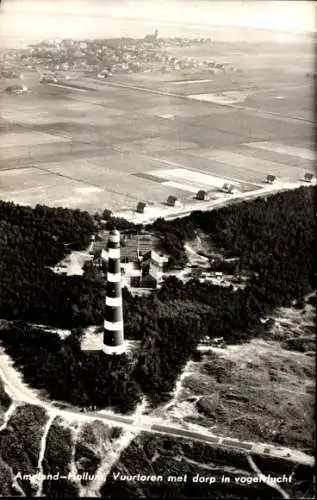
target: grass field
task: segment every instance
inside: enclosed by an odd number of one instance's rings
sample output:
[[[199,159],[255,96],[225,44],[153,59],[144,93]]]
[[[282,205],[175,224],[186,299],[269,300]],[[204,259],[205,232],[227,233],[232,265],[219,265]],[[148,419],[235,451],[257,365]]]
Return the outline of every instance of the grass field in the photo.
[[[39,83],[34,76],[28,78],[30,93],[18,96],[2,94],[1,101],[0,144],[0,198],[26,204],[44,203],[83,208],[93,212],[107,207],[113,210],[133,209],[140,199],[154,205],[164,203],[170,194],[180,197],[183,202],[192,198],[195,189],[204,188],[215,194],[224,181],[236,183],[241,191],[260,188],[268,174],[277,175],[281,181],[299,181],[307,171],[314,172],[312,107],[313,91],[312,83],[305,75],[311,65],[312,56],[310,45],[294,46],[279,44],[261,47],[257,44],[224,44],[174,49],[175,54],[205,58],[213,53],[215,62],[228,62],[238,70],[213,74],[160,73],[117,75],[106,81],[101,81],[79,74],[70,81],[72,88]],[[76,85],[80,85],[86,89],[76,90]]]

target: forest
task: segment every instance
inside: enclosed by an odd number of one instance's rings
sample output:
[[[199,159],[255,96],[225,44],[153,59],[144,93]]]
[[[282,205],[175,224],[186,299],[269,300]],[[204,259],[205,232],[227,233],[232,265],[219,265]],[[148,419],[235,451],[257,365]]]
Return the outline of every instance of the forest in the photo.
[[[37,388],[48,392],[52,399],[66,401],[80,407],[87,407],[93,405],[99,408],[110,406],[121,412],[129,412],[140,399],[140,391],[138,386],[131,376],[131,361],[124,355],[117,357],[108,356],[101,352],[97,351],[90,353],[81,350],[80,343],[80,336],[76,331],[65,339],[61,340],[57,333],[48,332],[40,328],[20,322],[16,322],[1,331],[1,340],[7,351],[14,361],[15,366],[19,368],[23,373],[25,381]]]
[[[171,221],[158,220],[148,228],[160,234],[163,243],[177,249],[173,256],[175,265],[183,264],[182,254],[186,240],[194,236],[197,229],[208,235],[213,245],[227,257],[239,257],[239,269],[248,269],[251,276],[245,288],[236,290],[192,280],[185,284],[173,276],[166,279],[162,287],[150,296],[133,297],[127,289],[123,290],[125,337],[141,341],[138,357],[133,363],[126,357],[110,358],[102,353],[91,355],[80,350],[80,337],[82,329],[87,324],[102,324],[105,290],[104,283],[81,277],[60,277],[48,269],[66,253],[65,245],[70,244],[77,248],[86,246],[94,229],[94,223],[88,214],[77,211],[37,207],[33,210],[9,204],[0,204],[0,280],[0,317],[23,322],[13,322],[1,335],[2,342],[30,383],[47,389],[54,399],[62,399],[77,405],[95,404],[99,407],[112,406],[121,411],[131,411],[143,392],[154,405],[169,398],[181,369],[194,354],[196,346],[204,336],[223,337],[227,343],[240,342],[262,333],[266,326],[259,321],[277,307],[290,305],[294,299],[303,304],[303,298],[315,287],[314,268],[315,226],[314,213],[316,187],[305,187],[207,212],[194,212],[188,217]],[[58,336],[44,331],[39,327],[27,325],[25,321],[55,325],[74,329],[72,335],[62,342]],[[109,224],[121,228],[122,220],[114,221],[110,216]]]
[[[76,276],[67,277],[56,274],[50,269],[68,254],[70,250],[78,250],[87,247],[95,230],[95,225],[91,216],[86,212],[61,208],[54,208],[38,205],[33,209],[29,207],[21,206],[10,203],[0,202],[0,318],[24,320],[32,322],[64,327],[76,326],[76,324],[87,324],[93,320],[91,309],[96,310],[102,308],[103,298],[99,293],[100,285]]]

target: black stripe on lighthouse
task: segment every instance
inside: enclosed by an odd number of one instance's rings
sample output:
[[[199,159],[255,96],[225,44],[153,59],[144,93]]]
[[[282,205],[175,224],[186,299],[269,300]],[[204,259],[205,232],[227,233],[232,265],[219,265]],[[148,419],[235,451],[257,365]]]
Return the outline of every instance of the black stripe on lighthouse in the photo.
[[[104,322],[103,349],[106,354],[121,354],[125,349],[124,341],[123,318],[122,306],[121,283],[120,254],[120,233],[115,230],[110,232],[107,246],[108,258],[107,280],[106,295],[106,302]]]

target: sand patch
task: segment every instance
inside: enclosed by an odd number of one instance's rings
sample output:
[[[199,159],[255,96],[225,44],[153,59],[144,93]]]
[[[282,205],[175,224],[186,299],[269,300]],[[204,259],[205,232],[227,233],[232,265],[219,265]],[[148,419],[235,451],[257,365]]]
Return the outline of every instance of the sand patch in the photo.
[[[226,92],[216,93],[196,94],[188,95],[188,98],[195,100],[214,103],[222,105],[228,105],[232,104],[241,103],[245,101],[250,94],[250,92],[236,91],[230,91]]]

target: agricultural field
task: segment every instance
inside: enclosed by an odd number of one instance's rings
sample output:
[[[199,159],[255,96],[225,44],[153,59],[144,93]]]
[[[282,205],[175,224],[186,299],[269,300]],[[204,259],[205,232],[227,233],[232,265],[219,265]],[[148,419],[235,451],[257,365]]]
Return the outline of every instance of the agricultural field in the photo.
[[[305,173],[315,171],[313,147],[313,84],[307,76],[313,65],[312,43],[287,44],[287,54],[283,43],[268,44],[218,42],[195,47],[170,47],[173,56],[183,58],[213,58],[217,64],[228,64],[228,69],[209,72],[187,72],[118,74],[104,81],[77,72],[68,83],[43,84],[32,74],[24,76],[30,92],[20,95],[10,95],[3,92],[0,127],[0,199],[31,205],[42,203],[80,208],[93,212],[109,208],[115,211],[133,210],[140,200],[154,206],[163,205],[169,195],[176,195],[185,205],[191,201],[198,190],[205,189],[214,200],[225,181],[234,184],[239,192],[254,191],[264,186],[267,174],[276,175],[280,183],[301,182]]]

